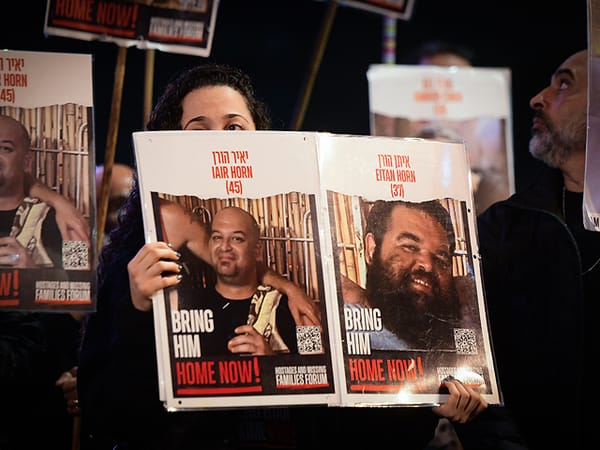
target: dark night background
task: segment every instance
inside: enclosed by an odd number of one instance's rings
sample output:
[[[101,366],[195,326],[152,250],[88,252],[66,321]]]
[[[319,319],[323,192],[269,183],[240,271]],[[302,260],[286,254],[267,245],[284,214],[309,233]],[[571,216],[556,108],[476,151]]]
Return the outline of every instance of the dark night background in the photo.
[[[544,0],[456,0],[416,0],[411,19],[397,21],[397,62],[421,41],[437,38],[458,42],[471,48],[475,54],[475,65],[485,67],[509,67],[512,74],[512,93],[515,173],[517,189],[525,184],[538,163],[529,156],[527,147],[532,116],[528,104],[530,98],[548,83],[551,74],[566,57],[587,45],[587,0],[573,0],[555,3]],[[258,93],[270,107],[276,129],[290,129],[312,59],[320,28],[328,8],[328,2],[316,0],[220,0],[211,55],[208,59],[239,66],[252,76]],[[379,14],[339,4],[301,130],[359,134],[369,134],[368,93],[366,74],[369,65],[382,62],[384,18]],[[3,25],[0,31],[0,48],[16,50],[84,53],[93,54],[96,163],[102,163],[104,159],[118,47],[112,43],[87,41],[44,35],[43,28],[46,4],[44,0],[3,3]],[[115,161],[133,164],[131,132],[143,129],[143,93],[146,52],[130,46],[127,56],[121,115]],[[201,57],[155,51],[154,98],[161,92],[169,76],[175,71],[203,61]]]

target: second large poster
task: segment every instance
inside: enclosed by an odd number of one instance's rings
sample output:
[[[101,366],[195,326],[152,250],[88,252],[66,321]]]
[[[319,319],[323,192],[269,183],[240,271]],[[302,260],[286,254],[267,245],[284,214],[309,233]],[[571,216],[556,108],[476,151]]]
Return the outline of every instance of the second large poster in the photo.
[[[183,279],[178,288],[163,290],[153,299],[163,401],[171,409],[297,404],[358,405],[430,405],[444,400],[443,380],[450,375],[479,390],[490,403],[500,402],[487,326],[475,235],[474,214],[466,155],[463,144],[428,141],[295,132],[251,132],[168,131],[134,133],[134,139],[148,241],[170,241],[182,255]],[[306,325],[293,313],[299,297],[308,297],[318,305],[322,323]],[[293,283],[302,293],[280,286],[273,288],[256,268],[262,266]]]

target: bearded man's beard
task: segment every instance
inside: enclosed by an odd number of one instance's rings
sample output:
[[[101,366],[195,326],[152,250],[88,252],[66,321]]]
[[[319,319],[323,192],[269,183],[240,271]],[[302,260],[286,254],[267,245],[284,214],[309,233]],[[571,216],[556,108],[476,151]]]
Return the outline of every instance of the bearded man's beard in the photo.
[[[415,272],[407,271],[401,276],[394,275],[383,266],[380,258],[377,254],[368,270],[366,288],[370,306],[374,308],[379,308],[382,314],[383,323],[386,328],[408,343],[413,349],[436,349],[443,348],[454,349],[453,329],[458,326],[460,309],[457,292],[453,284],[447,289],[442,288],[440,282],[433,273],[420,270]],[[419,277],[426,280],[433,288],[431,295],[416,291],[411,289],[411,278],[415,273]]]
[[[574,153],[585,150],[587,119],[585,113],[576,118],[565,127],[560,130],[553,126],[546,116],[542,111],[536,111],[535,116],[543,121],[545,127],[532,130],[533,135],[529,143],[529,150],[531,155],[535,158],[554,168],[559,168]]]

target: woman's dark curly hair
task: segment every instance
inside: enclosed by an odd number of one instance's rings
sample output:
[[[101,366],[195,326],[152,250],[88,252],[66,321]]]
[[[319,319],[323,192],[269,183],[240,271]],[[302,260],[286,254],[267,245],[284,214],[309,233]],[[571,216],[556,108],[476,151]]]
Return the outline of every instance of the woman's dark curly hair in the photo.
[[[180,121],[182,116],[182,101],[187,94],[195,89],[207,86],[227,86],[234,89],[240,93],[244,99],[258,130],[265,130],[270,128],[271,124],[270,117],[266,105],[255,96],[254,88],[248,75],[234,67],[217,64],[207,64],[190,68],[175,75],[170,81],[154,107],[147,124],[147,130],[177,130],[181,129]]]
[[[248,75],[237,68],[223,64],[207,63],[181,71],[171,78],[152,111],[146,127],[148,131],[163,130],[181,130],[180,121],[183,113],[182,102],[185,96],[193,90],[207,86],[227,86],[236,90],[242,95],[251,114],[257,130],[265,130],[270,128],[271,121],[268,109],[264,103],[256,97],[251,80]],[[98,269],[99,283],[103,283],[107,267],[116,262],[117,258],[129,261],[145,243],[145,237],[141,207],[140,195],[135,176],[134,185],[125,203],[120,211],[118,224],[110,233],[108,242],[101,250]]]

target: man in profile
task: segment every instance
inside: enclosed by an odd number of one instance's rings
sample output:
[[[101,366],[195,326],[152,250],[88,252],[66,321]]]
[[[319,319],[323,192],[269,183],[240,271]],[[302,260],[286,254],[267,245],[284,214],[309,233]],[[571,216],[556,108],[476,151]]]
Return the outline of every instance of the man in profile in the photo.
[[[8,116],[0,115],[0,236],[0,266],[15,268],[62,267],[62,238],[56,222],[55,210],[46,203],[37,198],[28,197],[25,190],[27,171],[31,164],[30,138],[28,132],[20,122]]]
[[[366,288],[361,292],[357,286],[350,290],[347,279],[344,288],[344,312],[346,320],[366,314],[381,320],[382,326],[369,331],[372,350],[395,350],[418,349],[422,350],[455,349],[454,329],[460,327],[461,305],[452,272],[452,260],[455,244],[455,237],[450,216],[445,208],[436,200],[417,203],[398,201],[376,201],[368,214],[364,240],[367,267]]]

